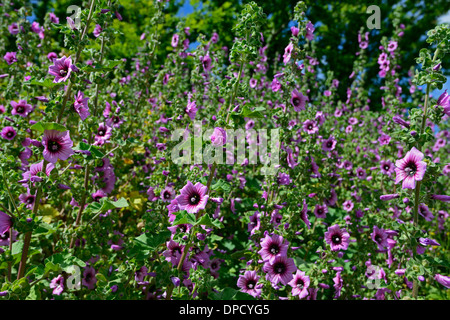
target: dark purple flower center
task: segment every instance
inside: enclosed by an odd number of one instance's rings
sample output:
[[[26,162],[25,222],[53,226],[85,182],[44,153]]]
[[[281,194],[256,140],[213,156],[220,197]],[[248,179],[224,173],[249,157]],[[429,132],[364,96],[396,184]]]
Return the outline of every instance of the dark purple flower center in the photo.
[[[19,104],[16,108],[17,113],[18,113],[20,114],[25,112],[25,110],[24,106],[20,105]]]
[[[293,105],[295,106],[298,106],[299,105],[301,101],[298,97],[294,97],[292,103],[293,101]]]
[[[256,284],[256,282],[252,279],[250,280],[248,280],[246,285],[247,289],[254,289],[254,288]]]
[[[332,236],[331,239],[334,245],[335,243],[336,245],[341,243],[342,240],[340,235],[338,234],[336,234]]]
[[[120,122],[120,118],[118,116],[114,116],[113,119],[113,123],[115,123],[116,124]]]
[[[326,145],[328,148],[331,148],[333,144],[332,141],[328,141]]]
[[[104,136],[106,132],[104,129],[105,128],[99,128],[98,133],[99,136]]]
[[[66,69],[61,69],[59,72],[61,77],[62,76],[66,76],[67,74],[67,69],[65,68]]]
[[[317,213],[320,215],[322,215],[324,211],[322,210],[324,209],[321,208],[317,209]]]
[[[416,174],[417,168],[417,167],[415,163],[413,162],[409,162],[406,166],[404,170],[406,174],[410,176],[414,176],[415,172]]]
[[[31,204],[34,203],[34,198],[36,197],[32,196],[28,196],[25,201],[27,204]]]
[[[49,140],[48,143],[48,150],[51,152],[58,152],[61,148],[61,146],[59,142],[55,140]]]
[[[9,138],[15,137],[14,136],[14,132],[13,131],[9,131],[6,133],[6,137]]]
[[[299,278],[296,283],[296,286],[301,289],[303,289],[304,285],[304,281],[300,278]]]
[[[278,254],[280,252],[280,248],[278,244],[274,243],[272,243],[269,247],[269,252],[274,255]]]
[[[283,274],[286,270],[286,266],[283,262],[279,262],[274,264],[273,269],[276,274]]]
[[[384,167],[384,170],[387,171],[389,170],[390,166],[386,164]]]
[[[381,243],[382,242],[382,238],[378,233],[375,237],[375,241],[378,243]]]
[[[200,198],[201,199],[199,194],[195,193],[195,194],[190,195],[188,201],[190,205],[196,205],[200,202]]]
[[[169,191],[164,191],[163,197],[166,199],[168,199],[172,196],[171,195]]]
[[[9,239],[9,234],[10,236],[9,230],[7,231],[2,235],[0,235],[0,239],[2,240],[6,240]]]

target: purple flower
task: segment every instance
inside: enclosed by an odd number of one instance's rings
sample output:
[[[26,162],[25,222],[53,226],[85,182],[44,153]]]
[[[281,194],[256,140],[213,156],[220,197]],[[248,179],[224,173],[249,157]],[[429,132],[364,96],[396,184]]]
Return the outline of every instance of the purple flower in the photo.
[[[58,159],[63,160],[67,160],[74,152],[72,149],[73,143],[70,138],[70,134],[68,130],[63,132],[55,130],[45,130],[44,135],[42,141],[43,146],[44,144],[44,149],[43,153],[44,159],[51,163],[57,163]]]
[[[211,144],[217,147],[223,146],[226,142],[226,132],[223,128],[219,127],[215,127],[212,136],[210,137],[211,141]]]
[[[395,115],[392,119],[395,123],[399,124],[406,128],[410,128],[410,124],[404,120],[399,116]]]
[[[448,276],[444,276],[440,274],[436,274],[434,278],[436,281],[448,289],[450,289],[450,277]]]
[[[309,21],[306,26],[306,33],[305,38],[309,40],[310,41],[312,41],[314,37],[314,34],[315,28],[311,21]]]
[[[431,195],[430,198],[434,200],[437,200],[445,202],[450,202],[450,196],[446,195]]]
[[[391,176],[392,173],[394,173],[394,164],[389,160],[381,160],[380,163],[380,168],[382,173],[387,175],[390,176]]]
[[[203,68],[205,72],[209,72],[212,68],[212,60],[209,54],[205,56],[204,56],[202,60],[201,60]]]
[[[8,26],[8,29],[11,34],[14,35],[18,34],[20,30],[18,24],[16,23],[12,23],[12,24]]]
[[[319,129],[317,125],[316,121],[307,119],[303,124],[303,128],[306,133],[311,134],[317,133]]]
[[[397,49],[398,45],[397,41],[391,40],[388,45],[387,48],[388,51],[391,52],[395,51]]]
[[[390,136],[383,133],[383,135],[382,133],[378,140],[380,144],[381,145],[385,145],[389,144],[389,143],[391,139],[391,137]]]
[[[434,219],[434,216],[426,204],[422,203],[418,205],[418,213],[426,219],[424,220],[431,221]]]
[[[96,38],[99,37],[100,33],[103,31],[102,27],[98,24],[97,23],[94,29],[93,34]]]
[[[398,194],[388,194],[380,196],[380,200],[385,201],[389,201],[400,197],[400,195]]]
[[[307,101],[307,97],[302,94],[295,89],[294,89],[291,94],[291,99],[290,101],[292,105],[294,108],[294,110],[298,112],[305,109],[306,101]]]
[[[280,172],[277,178],[277,181],[279,185],[288,185],[292,182],[291,181],[289,174],[284,173]]]
[[[18,61],[16,57],[16,52],[7,52],[4,57],[4,60],[8,63],[6,64],[10,65]]]
[[[175,195],[175,192],[173,188],[168,186],[162,190],[160,196],[162,201],[165,202],[170,202],[174,199]]]
[[[237,286],[242,290],[240,291],[247,293],[256,298],[260,296],[261,292],[262,284],[258,284],[258,281],[261,277],[257,275],[256,271],[245,271],[244,275],[240,275],[237,282]]]
[[[181,210],[185,210],[189,213],[196,213],[200,210],[205,209],[209,197],[207,194],[207,187],[199,182],[193,185],[189,180],[186,185],[180,190],[180,195],[176,197],[176,201],[177,201]]]
[[[343,204],[343,209],[348,212],[352,211],[352,210],[354,206],[353,202],[350,200],[346,200]]]
[[[16,135],[17,135],[16,131],[13,127],[9,126],[7,126],[3,128],[1,132],[1,137],[7,140],[13,140]]]
[[[315,216],[318,218],[320,218],[325,219],[328,212],[328,207],[325,205],[316,205],[314,211]]]
[[[54,289],[52,293],[59,296],[63,291],[64,289],[64,278],[62,275],[58,275],[57,277],[51,280],[50,285],[49,285],[51,289]]]
[[[278,255],[273,261],[273,263],[266,261],[263,267],[263,271],[267,273],[266,276],[266,280],[270,280],[273,285],[276,285],[281,282],[284,286],[291,281],[293,277],[292,273],[296,270],[296,267],[293,259],[285,256]]]
[[[374,226],[371,235],[372,240],[376,243],[380,251],[384,249],[384,247],[388,247],[388,241],[387,243],[388,236],[384,229],[380,229],[376,226]]]
[[[340,229],[339,225],[337,224],[336,224],[330,227],[329,227],[327,232],[324,233],[326,242],[330,245],[332,251],[345,250],[347,250],[349,243],[350,234],[344,229]]]
[[[437,105],[441,106],[444,108],[443,112],[449,116],[450,116],[450,95],[447,94],[447,90],[445,90],[444,93],[441,94],[437,101]]]
[[[331,135],[328,139],[324,140],[323,139],[322,146],[322,150],[324,150],[326,152],[334,150],[337,143],[336,139],[332,136]]]
[[[292,296],[299,296],[299,299],[302,299],[309,295],[308,289],[310,284],[310,278],[303,272],[299,270],[298,269],[293,278],[288,284],[293,288],[291,292]]]
[[[0,235],[4,235],[5,233],[9,231],[13,224],[13,221],[9,215],[1,211],[0,212]]]
[[[43,160],[39,162],[31,165],[29,170],[25,172],[22,174],[24,183],[29,181],[32,182],[42,181],[42,178],[38,177],[38,173],[43,171]],[[46,167],[45,173],[48,177],[49,176],[51,172],[55,167],[53,163],[48,163]]]
[[[432,239],[420,237],[419,239],[419,243],[423,246],[430,246],[428,245],[435,246],[440,246],[440,244],[436,241]]]
[[[395,162],[396,166],[395,170],[396,174],[396,184],[403,180],[402,189],[415,189],[416,181],[420,181],[423,179],[427,165],[424,161],[421,161],[424,157],[423,153],[422,153],[414,147],[409,151],[408,151],[404,158]]]
[[[356,170],[356,174],[358,178],[363,180],[366,179],[367,175],[366,172],[367,171],[360,167],[359,166]]]
[[[97,128],[97,133],[95,136],[95,140],[94,145],[102,145],[108,142],[108,141],[111,137],[112,133],[112,128],[108,126],[103,122],[101,124],[100,122],[98,129]]]
[[[179,40],[179,36],[178,34],[174,34],[172,37],[172,39],[171,43],[172,47],[176,48],[178,45]]]
[[[287,254],[288,244],[287,240],[284,240],[283,237],[276,234],[270,236],[267,234],[261,241],[261,248],[258,252],[261,256],[263,261],[266,262],[273,263],[278,256],[284,256]]]
[[[191,94],[189,94],[188,99],[188,103],[186,108],[185,111],[188,115],[191,120],[194,120],[198,109],[196,105],[196,101],[192,101],[191,103]]]
[[[28,114],[32,111],[33,107],[29,104],[28,105],[26,100],[19,100],[19,102],[11,101],[10,104],[13,108],[13,109],[11,112],[12,115],[18,115],[24,117],[28,116]]]
[[[52,12],[50,12],[49,15],[50,22],[58,24],[59,22],[59,18]]]
[[[89,289],[91,290],[95,288],[95,285],[97,281],[96,276],[95,278],[96,272],[94,268],[89,266],[84,269],[82,283],[85,286]]]
[[[76,67],[72,64],[72,60],[70,56],[69,57],[63,56],[62,58],[53,60],[54,65],[50,66],[49,65],[48,73],[51,75],[55,76],[55,78],[53,82],[56,83],[64,82],[69,78],[73,68]]]
[[[283,57],[283,61],[285,64],[289,62],[290,61],[292,52],[294,48],[293,43],[289,43],[289,44],[285,49],[285,51]]]
[[[307,204],[305,199],[303,199],[303,207],[300,213],[300,218],[304,221],[308,228],[309,230],[311,225],[311,224],[308,218],[307,211]],[[299,205],[300,207],[300,204]]]
[[[75,97],[74,107],[76,112],[79,114],[80,118],[84,121],[90,114],[88,104],[89,97],[84,98],[84,94],[80,91],[78,91],[78,93]]]
[[[292,26],[291,29],[292,35],[296,37],[297,35],[298,37],[299,32],[299,28],[298,28],[294,26]]]

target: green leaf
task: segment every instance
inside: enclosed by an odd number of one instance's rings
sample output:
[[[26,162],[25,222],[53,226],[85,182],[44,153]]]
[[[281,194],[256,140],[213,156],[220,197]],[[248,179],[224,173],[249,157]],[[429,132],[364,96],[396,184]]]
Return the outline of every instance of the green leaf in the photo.
[[[62,132],[63,132],[67,131],[66,127],[58,123],[53,123],[55,122],[50,123],[44,122],[38,122],[29,127],[33,130],[35,130],[43,133],[46,130],[56,130]]]
[[[95,214],[101,212],[105,212],[111,209],[122,208],[130,206],[125,198],[120,198],[120,199],[116,201],[112,201],[106,198],[100,198],[100,203],[96,202],[92,202],[92,203],[88,205],[87,209],[88,209]]]
[[[172,224],[172,225],[187,224],[196,225],[196,218],[194,214],[188,213],[185,211],[183,211],[178,214],[177,214],[175,219]]]
[[[144,233],[138,237],[134,239],[135,242],[148,248],[154,250],[162,244],[165,243],[170,236],[171,232],[167,230],[168,231],[163,231],[156,234],[148,233]]]
[[[53,88],[54,87],[63,84],[61,83],[53,83],[53,80],[48,78],[46,79],[39,79],[41,80],[32,79],[28,82],[25,82],[26,85],[36,85],[45,87],[49,88]]]
[[[98,147],[84,143],[85,142],[79,142],[79,144],[72,149],[76,151],[78,150],[89,151],[93,157],[101,159],[102,158],[105,156],[98,148]]]
[[[226,192],[230,192],[231,188],[231,185],[223,180],[224,179],[221,179],[211,186],[212,191],[213,190],[222,190]]]

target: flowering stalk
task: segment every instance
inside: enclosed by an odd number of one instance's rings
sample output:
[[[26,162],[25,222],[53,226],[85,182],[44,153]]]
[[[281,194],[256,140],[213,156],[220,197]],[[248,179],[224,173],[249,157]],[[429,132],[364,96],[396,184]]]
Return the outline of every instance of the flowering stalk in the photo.
[[[417,181],[415,191],[414,214],[413,221],[414,227],[418,227],[418,210],[420,199],[420,195],[421,181]],[[422,122],[420,135],[424,133],[427,117],[428,106],[430,91],[430,83],[427,83],[427,85],[424,103],[424,112]],[[413,281],[413,288],[412,295],[414,299],[417,299],[418,293],[418,280],[415,278]],[[435,51],[433,58],[432,63],[434,63],[437,57],[439,52],[439,47]],[[417,254],[416,250],[413,251]]]
[[[27,257],[32,235],[32,231],[25,233],[23,250],[18,272],[18,280],[24,276],[26,264]],[[90,5],[87,21],[80,40],[80,44],[77,51],[75,60],[74,65],[78,62],[83,48],[82,41],[88,29],[94,10],[95,0],[91,0]],[[73,83],[69,78],[69,82],[64,96],[62,105],[56,121],[57,123],[61,122],[68,99],[71,93]],[[40,198],[42,194],[42,188],[39,186],[37,190],[36,196],[33,208],[33,214],[36,214],[39,206]],[[47,162],[44,158],[44,165],[43,163],[44,172],[47,165]]]

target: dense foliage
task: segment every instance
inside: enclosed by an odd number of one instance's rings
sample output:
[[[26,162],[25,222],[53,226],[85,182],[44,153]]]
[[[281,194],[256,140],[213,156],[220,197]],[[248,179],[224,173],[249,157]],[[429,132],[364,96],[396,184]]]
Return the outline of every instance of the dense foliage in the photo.
[[[431,24],[438,12],[431,12],[430,26],[421,24],[417,31],[429,30],[414,57],[408,57],[414,25],[399,6],[391,9],[386,29],[367,30],[365,15],[339,34],[357,32],[340,54],[330,49],[337,44],[323,36],[304,2],[292,3],[287,14],[270,14],[253,1],[229,8],[237,11],[227,28],[214,20],[203,28],[190,28],[189,22],[197,13],[183,20],[174,16],[179,4],[156,1],[132,2],[107,0],[89,0],[76,4],[47,2],[3,1],[0,10],[0,87],[1,138],[0,237],[0,299],[320,299],[450,299],[448,189],[450,174],[450,95],[443,89],[450,45],[450,26]],[[429,94],[438,89],[438,100]],[[205,2],[205,11],[213,2]],[[408,9],[415,3],[406,1]],[[347,7],[342,13],[354,12]]]

